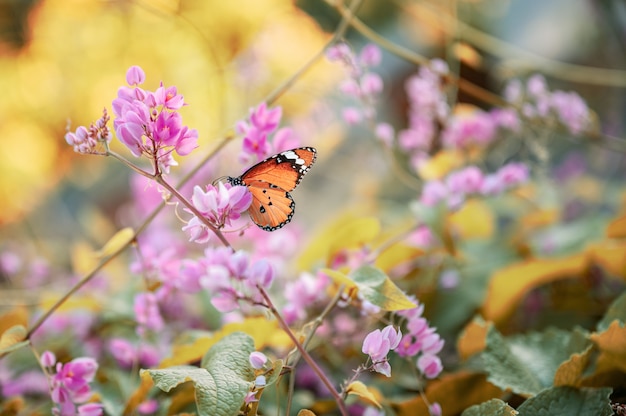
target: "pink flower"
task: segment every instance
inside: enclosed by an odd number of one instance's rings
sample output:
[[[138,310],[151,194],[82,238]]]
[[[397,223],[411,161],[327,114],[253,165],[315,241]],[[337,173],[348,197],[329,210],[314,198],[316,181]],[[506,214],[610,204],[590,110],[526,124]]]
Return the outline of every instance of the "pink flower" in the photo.
[[[145,73],[141,67],[137,66],[132,66],[127,70],[126,77],[127,84],[132,85],[139,85],[144,83],[146,78]]]
[[[257,370],[263,368],[268,359],[267,358],[264,353],[257,351],[255,351],[251,353],[249,357],[249,361],[252,367]]]
[[[441,416],[442,414],[442,409],[439,403],[436,402],[429,405],[429,412],[430,416]]]
[[[438,356],[429,354],[424,354],[419,357],[417,361],[417,367],[428,379],[432,379],[436,377],[440,374],[443,369],[442,363]]]
[[[93,381],[98,365],[94,359],[86,357],[81,357],[64,364],[59,362],[56,363],[55,372],[50,379],[51,397],[53,402],[60,406],[52,412],[61,415],[77,415],[75,405],[79,403],[83,403],[90,399],[92,394],[89,383]],[[92,404],[79,407],[78,414],[87,416],[96,415],[102,415],[102,410],[101,405]],[[51,353],[45,354],[45,358],[42,358],[42,364],[50,364],[50,360],[55,356]]]
[[[78,410],[77,416],[99,416],[103,414],[103,405],[99,403],[90,403],[83,405],[79,406],[77,410]]]
[[[446,182],[450,193],[464,195],[476,193],[480,192],[484,178],[482,171],[477,166],[468,166],[468,167],[452,173],[447,177]]]
[[[382,330],[378,329],[369,333],[363,341],[362,350],[363,353],[369,355],[373,363],[373,370],[390,377],[391,369],[387,361],[387,355],[389,351],[395,349],[399,345],[402,338],[402,334],[399,330],[397,331],[390,325]]]
[[[440,181],[430,181],[425,183],[421,193],[420,202],[427,206],[431,207],[435,206],[441,202],[447,197],[448,193],[448,188]]]
[[[268,110],[266,103],[262,102],[256,109],[250,109],[250,121],[253,126],[263,132],[273,132],[278,126],[282,117],[282,107],[276,107]]]
[[[362,121],[363,117],[363,115],[360,110],[354,107],[348,107],[344,109],[343,108],[342,115],[344,120],[347,124],[351,125],[355,125]]]
[[[589,110],[584,100],[579,95],[574,92],[554,91],[550,98],[550,103],[551,107],[556,113],[559,119],[569,130],[573,134],[580,134],[587,126],[589,122]]]
[[[164,171],[175,164],[171,150],[180,155],[189,154],[197,145],[197,131],[190,129],[182,124],[182,117],[176,111],[185,105],[183,96],[178,94],[176,87],[166,87],[161,83],[159,87],[155,92],[145,91],[138,87],[121,87],[118,91],[118,96],[112,103],[113,111],[116,116],[114,126],[118,139],[137,157],[145,154],[151,157],[155,157]],[[127,73],[127,79],[130,85],[136,85],[145,81],[145,75],[140,67],[131,67]]]
[[[394,128],[390,124],[386,123],[380,123],[376,125],[375,133],[376,137],[380,139],[386,146],[391,147],[393,143],[394,135],[395,135]]]
[[[380,48],[376,44],[370,43],[362,48],[359,55],[359,60],[362,65],[368,67],[374,67],[379,65],[382,59],[382,54]]]
[[[159,404],[157,400],[153,399],[148,399],[137,406],[137,409],[138,413],[148,415],[155,414],[159,408]]]
[[[87,154],[97,154],[101,152],[97,149],[99,144],[106,145],[111,141],[112,135],[107,125],[107,124],[110,119],[106,110],[104,108],[102,117],[94,123],[90,125],[89,129],[84,126],[79,126],[75,132],[67,132],[65,136],[66,142],[73,147],[75,152]]]
[[[502,184],[504,188],[510,188],[521,184],[526,182],[529,178],[529,169],[527,165],[523,163],[513,163],[515,162],[502,166],[498,171],[496,175]]]
[[[158,301],[154,293],[150,292],[145,293],[140,293],[135,296],[134,307],[135,317],[138,324],[137,331],[141,333],[147,330],[157,332],[163,329],[164,325],[164,322],[159,309]]]
[[[379,94],[383,89],[383,82],[381,78],[378,74],[374,73],[366,73],[361,77],[360,82],[360,88],[364,95],[370,95]]]
[[[216,228],[222,228],[226,225],[230,225],[231,221],[239,219],[242,213],[247,210],[252,201],[252,197],[245,186],[232,186],[229,184],[224,185],[221,181],[217,188],[211,185],[207,186],[204,192],[200,186],[194,186],[191,201],[196,209]],[[210,234],[208,227],[201,220],[194,216],[182,229],[190,234],[190,241],[201,243],[208,241]]]

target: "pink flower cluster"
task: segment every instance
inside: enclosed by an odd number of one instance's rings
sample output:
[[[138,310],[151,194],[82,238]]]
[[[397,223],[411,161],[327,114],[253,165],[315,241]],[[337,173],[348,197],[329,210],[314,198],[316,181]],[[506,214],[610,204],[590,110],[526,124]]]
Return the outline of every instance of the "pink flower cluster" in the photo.
[[[551,92],[543,75],[533,75],[527,81],[525,86],[520,80],[511,80],[505,88],[504,97],[510,102],[521,108],[522,114],[528,118],[554,119],[564,126],[573,134],[579,134],[590,126],[591,118],[590,111],[585,102],[577,93],[557,90]]]
[[[490,196],[499,194],[526,182],[529,178],[529,170],[526,164],[516,162],[512,162],[503,166],[496,173],[485,175],[477,166],[469,166],[449,174],[444,181],[436,180],[425,182],[419,202],[427,206],[435,206],[442,202],[446,202],[448,207],[452,209],[460,208],[467,196],[474,195]]]
[[[403,336],[395,352],[402,357],[413,357],[419,355],[416,363],[417,367],[424,376],[429,379],[437,377],[441,372],[443,368],[440,358],[436,355],[443,349],[444,341],[436,332],[436,328],[429,327],[428,322],[422,315],[424,306],[415,300],[417,307],[409,310],[398,312],[398,315],[406,319],[406,326],[408,333]]]
[[[85,403],[91,398],[92,392],[89,384],[94,379],[98,365],[94,359],[85,357],[75,359],[65,364],[56,361],[54,353],[47,351],[41,355],[41,364],[50,371],[54,373],[50,380],[51,397],[53,402],[59,406],[52,410],[53,415],[66,416],[98,416],[103,414],[102,404],[96,403],[90,403],[81,405],[76,408],[76,404]]]
[[[427,66],[421,66],[417,74],[406,80],[405,88],[409,101],[408,122],[408,128],[400,131],[398,135],[398,146],[403,150],[411,154],[411,160],[421,160],[426,158],[434,139],[438,133],[437,125],[445,123],[450,111],[443,88],[443,78],[449,71],[447,64],[443,60],[435,59]]]
[[[290,325],[307,318],[307,309],[317,303],[325,300],[329,297],[326,292],[326,288],[329,283],[329,279],[325,275],[319,274],[315,276],[309,273],[302,273],[297,280],[285,283],[284,296],[287,302],[283,308],[282,313],[285,320]]]
[[[75,152],[86,154],[99,154],[98,145],[101,144],[108,145],[112,138],[112,134],[108,128],[107,124],[110,119],[106,110],[104,108],[102,117],[94,123],[91,124],[89,128],[80,125],[75,132],[67,132],[65,136],[66,142],[73,147]]]
[[[252,202],[252,196],[245,186],[232,186],[228,184],[219,183],[217,188],[209,184],[204,192],[200,186],[194,186],[191,201],[196,209],[202,214],[202,216],[212,224],[214,228],[221,229],[226,225],[230,225],[232,221],[239,219],[242,213],[246,211]],[[203,244],[209,241],[212,233],[204,222],[194,215],[190,220],[182,229],[190,235],[190,241]]]
[[[159,363],[160,355],[156,348],[148,344],[143,343],[137,346],[132,344],[131,342],[123,338],[113,338],[109,343],[108,347],[111,354],[115,359],[119,366],[124,369],[130,369],[137,365],[142,368],[149,368],[154,367]]]
[[[389,377],[391,376],[391,368],[387,356],[389,352],[396,349],[400,344],[402,337],[402,333],[400,330],[396,330],[391,324],[382,330],[378,329],[371,332],[366,336],[363,342],[362,349],[362,353],[369,355],[372,362],[372,370]]]
[[[119,87],[117,98],[113,100],[112,105],[115,116],[114,126],[117,138],[137,157],[144,155],[157,161],[160,167],[167,172],[170,166],[177,165],[172,156],[173,151],[180,155],[187,155],[197,146],[198,132],[194,129],[190,129],[182,124],[182,117],[177,111],[185,105],[182,95],[178,95],[176,87],[164,87],[162,82],[155,92],[143,90],[137,86],[145,82],[145,73],[141,68],[134,66],[127,71],[126,76],[128,84],[134,87]]]
[[[251,261],[249,254],[241,250],[233,253],[229,248],[222,247],[220,248],[206,248],[204,256],[197,261],[187,260],[182,264],[181,273],[186,283],[186,290],[193,293],[203,288],[209,291],[212,297],[211,303],[219,312],[229,312],[239,308],[239,300],[253,304],[265,303],[258,290],[257,286],[268,289],[275,277],[274,267],[267,260],[263,259]]]
[[[382,56],[380,49],[374,44],[369,44],[363,47],[357,57],[346,43],[340,43],[327,50],[327,56],[330,61],[340,61],[347,67],[349,76],[340,84],[339,89],[345,96],[353,98],[359,101],[361,105],[360,107],[352,106],[346,107],[343,111],[343,118],[347,123],[352,125],[357,124],[365,120],[373,120],[376,113],[375,106],[378,95],[382,92],[384,85],[381,77],[376,73],[370,71],[370,68],[378,66],[381,62]]]
[[[287,127],[278,129],[282,116],[282,107],[269,108],[264,101],[255,108],[251,108],[248,120],[238,121],[236,131],[244,136],[242,146],[242,150],[239,156],[240,163],[249,164],[262,160],[273,154],[287,149],[294,148],[299,146],[299,142],[294,136],[292,129]],[[269,140],[272,134],[272,141]]]

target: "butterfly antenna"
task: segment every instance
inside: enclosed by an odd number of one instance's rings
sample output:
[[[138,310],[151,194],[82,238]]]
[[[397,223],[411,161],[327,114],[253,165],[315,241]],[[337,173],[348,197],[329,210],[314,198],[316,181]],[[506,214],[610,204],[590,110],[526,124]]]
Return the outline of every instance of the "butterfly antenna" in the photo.
[[[218,183],[228,179],[230,177],[228,176],[223,176],[219,177],[212,182],[212,184],[214,187],[217,186]]]

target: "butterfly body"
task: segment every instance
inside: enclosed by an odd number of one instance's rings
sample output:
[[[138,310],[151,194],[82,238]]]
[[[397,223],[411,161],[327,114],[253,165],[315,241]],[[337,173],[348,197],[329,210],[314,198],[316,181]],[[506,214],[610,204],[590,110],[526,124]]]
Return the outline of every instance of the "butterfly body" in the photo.
[[[255,224],[265,231],[273,231],[282,227],[291,221],[295,208],[295,202],[289,192],[297,187],[316,159],[316,149],[309,147],[303,147],[281,152],[262,161],[250,168],[239,177],[228,177],[227,180],[234,186],[247,186],[252,195],[252,202],[249,209],[250,217]]]

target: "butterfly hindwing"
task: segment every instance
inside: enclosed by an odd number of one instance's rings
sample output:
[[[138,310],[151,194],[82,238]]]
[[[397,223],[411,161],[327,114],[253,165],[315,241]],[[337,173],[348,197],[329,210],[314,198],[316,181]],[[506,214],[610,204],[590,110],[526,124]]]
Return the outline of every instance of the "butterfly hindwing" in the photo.
[[[260,162],[249,169],[240,177],[242,184],[247,185],[253,181],[264,181],[273,184],[286,191],[292,191],[299,184],[303,177],[310,169],[316,158],[316,149],[309,147],[303,147],[282,152],[272,156]]]
[[[253,181],[247,186],[252,195],[252,202],[249,209],[249,213],[252,221],[265,231],[273,231],[281,227],[290,222],[293,216],[295,208],[295,202],[288,192],[272,184],[262,181]]]

